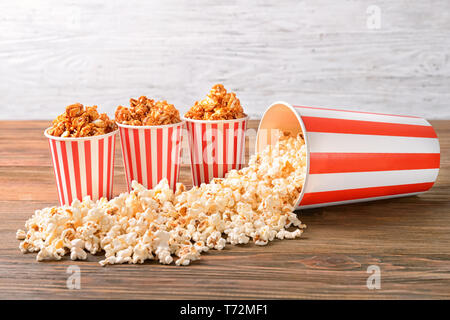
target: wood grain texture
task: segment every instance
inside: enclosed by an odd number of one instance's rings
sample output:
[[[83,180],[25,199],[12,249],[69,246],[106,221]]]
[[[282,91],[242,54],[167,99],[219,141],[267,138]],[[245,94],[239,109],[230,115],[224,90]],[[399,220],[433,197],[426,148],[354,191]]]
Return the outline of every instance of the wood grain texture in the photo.
[[[221,82],[237,93],[248,114],[259,119],[267,106],[278,99],[304,105],[338,107],[367,111],[417,115],[431,119],[450,119],[450,90],[450,18],[450,0],[376,0],[353,0],[341,1],[325,0],[233,1],[219,2],[203,0],[140,1],[64,0],[19,0],[0,2],[0,119],[52,119],[67,105],[77,101],[89,105],[96,104],[111,115],[118,104],[127,104],[130,97],[145,95],[169,100],[183,112],[208,91],[212,84]],[[371,16],[366,9],[375,4],[380,8],[380,29],[368,29],[367,22]]]
[[[57,195],[47,142],[42,133],[49,121],[0,121],[0,216],[0,299],[24,298],[29,299],[95,299],[182,299],[305,298],[373,299],[424,298],[449,299],[450,293],[450,121],[431,121],[439,136],[442,152],[441,169],[437,182],[431,191],[419,196],[309,210],[299,212],[300,219],[309,226],[302,238],[295,240],[277,240],[264,247],[252,245],[229,246],[221,252],[213,250],[188,267],[164,266],[151,260],[143,265],[116,265],[103,268],[97,263],[102,257],[89,255],[88,261],[71,261],[66,257],[60,262],[35,262],[35,254],[22,254],[18,248],[19,243],[15,238],[15,232],[35,210],[57,203]],[[126,187],[119,144],[117,144],[114,195],[125,191]],[[72,264],[81,268],[81,290],[70,290],[66,288],[67,268]],[[378,265],[381,269],[381,290],[369,290],[366,286],[368,265]],[[183,166],[180,180],[190,186],[189,167]],[[249,126],[256,129],[257,121],[252,121]]]

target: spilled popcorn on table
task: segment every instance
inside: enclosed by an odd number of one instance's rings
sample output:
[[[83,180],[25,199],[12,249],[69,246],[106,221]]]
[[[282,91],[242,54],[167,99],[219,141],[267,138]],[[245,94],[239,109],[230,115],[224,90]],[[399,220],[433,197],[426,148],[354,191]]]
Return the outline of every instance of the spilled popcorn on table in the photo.
[[[277,143],[252,156],[247,167],[240,170],[231,170],[224,179],[214,179],[209,183],[185,191],[184,184],[178,183],[174,193],[169,187],[167,180],[163,179],[155,188],[148,190],[136,182],[132,183],[133,190],[129,193],[123,193],[109,201],[103,198],[95,202],[86,197],[82,202],[76,200],[69,206],[45,208],[37,211],[25,224],[26,230],[18,230],[16,236],[21,242],[19,247],[23,253],[38,252],[36,260],[60,260],[63,255],[70,255],[71,260],[85,260],[88,252],[92,254],[103,253],[105,257],[99,264],[143,263],[147,259],[154,259],[163,264],[187,265],[200,258],[200,254],[211,249],[221,250],[228,244],[245,244],[251,241],[258,245],[264,245],[275,239],[294,239],[301,235],[305,227],[293,212],[295,204],[302,189],[306,172],[306,148],[302,135],[294,137],[282,133]]]

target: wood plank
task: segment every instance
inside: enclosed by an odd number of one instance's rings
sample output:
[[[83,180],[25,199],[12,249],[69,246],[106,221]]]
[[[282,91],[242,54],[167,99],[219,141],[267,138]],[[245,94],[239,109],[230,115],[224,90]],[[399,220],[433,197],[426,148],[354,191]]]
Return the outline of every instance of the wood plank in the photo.
[[[50,298],[71,299],[118,298],[155,299],[214,298],[218,299],[245,298],[339,298],[347,299],[450,298],[450,179],[450,121],[431,121],[439,136],[442,151],[441,170],[437,182],[431,191],[419,196],[300,211],[300,219],[309,226],[303,237],[296,240],[275,241],[264,247],[252,245],[229,246],[222,252],[212,250],[188,267],[164,266],[150,260],[143,265],[118,265],[101,268],[98,263],[102,256],[90,256],[87,261],[71,261],[65,257],[62,261],[37,263],[34,254],[21,254],[14,233],[35,210],[57,203],[56,189],[46,140],[41,134],[48,121],[0,121],[0,195],[0,213],[3,222],[0,227],[0,298],[46,299]],[[381,290],[370,290],[366,288],[367,268],[370,264],[381,267]],[[70,290],[66,288],[67,268],[72,264],[81,268],[81,290]],[[116,194],[126,190],[119,145],[118,146],[114,181]],[[190,185],[190,173],[187,165],[182,168],[181,181]],[[26,149],[20,147],[23,140],[28,141]],[[258,121],[252,121],[249,127],[256,128]]]

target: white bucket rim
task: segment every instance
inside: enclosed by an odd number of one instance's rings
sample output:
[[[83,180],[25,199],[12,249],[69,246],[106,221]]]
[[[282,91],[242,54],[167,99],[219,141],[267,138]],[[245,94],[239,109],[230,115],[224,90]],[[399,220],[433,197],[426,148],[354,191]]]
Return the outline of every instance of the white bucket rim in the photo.
[[[185,122],[184,120],[180,120],[182,121],[173,124],[159,125],[127,125],[116,122],[116,123],[120,128],[135,129],[151,129],[168,128],[182,126],[186,123]]]
[[[238,122],[242,122],[250,119],[248,115],[245,117],[235,119],[227,120],[199,120],[195,119],[187,118],[183,116],[181,118],[186,122],[200,123],[211,124],[230,123]]]
[[[296,110],[292,105],[286,102],[282,101],[278,101],[273,103],[267,108],[262,117],[258,127],[256,140],[255,145],[255,150],[258,151],[259,134],[264,122],[264,120],[270,110],[275,107],[280,107],[280,106],[288,108],[295,116],[297,120],[304,138],[306,149],[306,155],[307,159],[306,164],[306,169],[305,180],[303,185],[302,190],[295,204],[295,210],[299,209],[300,204],[305,192],[308,183],[310,164],[310,150],[306,128],[302,119],[301,120],[300,111]]]
[[[90,136],[86,137],[61,137],[50,135],[47,131],[53,127],[49,127],[44,130],[44,135],[49,139],[55,140],[58,141],[68,141],[66,142],[73,141],[89,141],[106,138],[115,135],[119,132],[119,128],[109,133],[101,135]]]

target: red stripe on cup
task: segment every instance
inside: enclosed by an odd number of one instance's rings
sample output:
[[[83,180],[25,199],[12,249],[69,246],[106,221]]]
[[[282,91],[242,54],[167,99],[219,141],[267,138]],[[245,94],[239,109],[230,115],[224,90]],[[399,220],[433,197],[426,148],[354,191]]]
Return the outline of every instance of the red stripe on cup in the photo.
[[[377,122],[357,120],[339,119],[302,116],[302,119],[305,125],[307,131],[312,132],[342,133],[349,134],[381,135],[392,136],[418,137],[433,138],[437,138],[436,134],[431,126],[425,126],[408,124],[390,123]]]
[[[126,142],[124,137],[125,135],[124,128],[120,128],[119,126],[120,138],[121,148],[122,154],[123,164],[124,162],[125,173],[127,185],[127,189],[130,190],[130,186],[129,184],[130,178],[128,170],[128,156]]]
[[[310,153],[310,174],[332,173],[353,172],[379,171],[394,170],[403,170],[426,169],[439,168],[440,162],[440,153]]]
[[[87,189],[87,193],[88,195],[92,195],[92,167],[91,162],[92,164],[91,155],[91,143],[90,141],[86,141],[84,142],[85,152],[85,163],[86,173]]]
[[[114,176],[115,161],[116,145],[116,136],[115,134],[112,138],[113,143],[112,146],[112,150],[111,154],[112,160],[111,172],[110,189],[110,196],[112,199],[113,195]]]
[[[181,163],[182,155],[182,150],[183,132],[183,128],[181,125],[177,130],[176,150],[175,161],[175,168],[174,185],[176,186],[177,181],[178,181]]]
[[[201,160],[203,163],[207,163],[208,159],[207,158],[206,145],[207,147],[206,134],[206,124],[202,122],[201,127],[201,151],[200,149],[201,155]],[[208,169],[209,169],[209,164],[205,165],[203,165],[203,182],[209,182],[210,180]]]
[[[135,151],[136,155],[135,154],[136,166],[137,181],[142,181],[142,175],[141,158],[140,149],[139,147],[135,147]],[[133,133],[134,142],[135,146],[139,146],[140,145],[139,136],[139,130],[135,129],[131,130]]]
[[[162,178],[163,174],[162,171],[162,162],[163,144],[163,139],[162,134],[163,134],[162,130],[158,130],[156,131],[157,137],[157,164],[158,162],[157,169],[157,181],[159,182]]]
[[[61,152],[63,163],[63,170],[65,181],[66,188],[67,192],[67,204],[71,204],[72,202],[72,190],[71,186],[69,170],[68,165],[68,159],[67,152],[66,143],[62,142],[60,144],[61,148]]]
[[[239,151],[237,147],[238,141],[239,129],[239,124],[237,121],[234,125],[234,127],[233,142],[236,147],[234,148],[233,149],[233,155],[234,157],[233,164],[232,168],[235,169],[238,167],[237,165],[238,160],[237,155]]]
[[[56,179],[59,198],[60,203],[61,205],[66,202],[65,201],[62,185],[61,175],[58,157],[58,153],[56,147],[56,141],[54,140],[49,139],[50,150],[52,155],[53,166],[54,170],[55,178]]]
[[[402,185],[386,186],[363,188],[342,190],[318,192],[305,193],[301,201],[300,206],[312,205],[316,204],[337,202],[344,201],[362,199],[386,196],[412,193],[417,192],[423,192],[428,190],[433,186],[434,182],[429,182],[425,183],[409,184]]]
[[[125,138],[125,142],[127,158],[129,175],[129,181],[130,183],[133,179],[134,181],[134,175],[132,161],[132,156],[130,142],[129,134],[129,130],[126,130],[125,128],[124,132]],[[130,184],[129,187],[130,189]]]
[[[197,185],[197,178],[195,174],[193,173],[198,171],[196,167],[197,160],[196,159],[196,150],[192,149],[191,149],[189,153],[191,166],[192,180],[193,185]],[[191,134],[188,134],[188,144],[189,146],[194,145],[195,132],[193,130],[193,124],[189,122],[186,122],[186,126],[187,132],[191,132]]]
[[[171,169],[171,175],[169,180],[170,184],[175,186],[178,178],[178,161],[177,161],[179,149],[179,144],[176,142],[179,141],[179,132],[180,128],[175,128],[175,130],[172,130],[172,133],[169,140],[172,145],[172,143],[174,144],[173,148],[173,152],[171,152],[170,159],[171,162],[173,162],[173,172]]]
[[[102,194],[103,196],[103,182],[104,174],[103,170],[104,170],[103,164],[104,158],[104,142],[103,140],[99,140],[99,146],[98,144],[99,150],[99,162],[98,164],[99,180],[98,186],[99,190],[99,198]]]
[[[76,190],[76,194],[78,199],[82,199],[81,179],[80,174],[80,167],[78,149],[78,142],[72,140],[71,144],[73,157],[73,165],[75,177]]]
[[[218,177],[219,175],[219,162],[221,159],[219,161],[218,154],[218,135],[221,134],[218,129],[218,125],[219,124],[215,123],[211,125],[213,149],[212,151],[213,165],[213,177]]]
[[[242,146],[240,149],[240,155],[239,160],[240,158],[240,164],[239,168],[240,170],[243,166],[245,162],[245,158],[246,142],[245,133],[247,129],[247,122],[243,122],[242,125],[243,127],[241,131],[241,138],[240,136]]]
[[[144,131],[145,139],[145,144],[146,158],[147,178],[147,184],[151,186],[153,179],[153,174],[151,169],[152,167],[152,151],[151,134],[151,130],[146,130]]]
[[[229,165],[228,160],[228,152],[227,154],[228,146],[228,140],[227,142],[228,137],[229,125],[228,123],[224,123],[223,130],[223,160],[222,165],[223,167],[222,172],[224,176],[224,173],[228,172]]]
[[[112,153],[113,147],[113,136],[112,136],[108,138],[108,157],[107,176],[107,197],[110,198],[112,197],[111,186],[111,179],[112,163],[112,159],[113,157],[111,153]]]
[[[192,124],[191,122],[191,126],[193,134],[193,142],[194,150],[195,160],[194,164],[196,171],[196,181],[194,185],[200,185],[202,180],[201,178],[200,167],[200,163],[204,162],[203,161],[200,157],[199,146],[201,146],[201,140],[198,139],[198,134],[196,131],[196,127],[193,122]]]
[[[174,169],[174,165],[172,162],[172,153],[176,151],[172,149],[172,139],[173,129],[174,128],[170,127],[167,130],[167,151],[166,155],[167,157],[166,161],[167,165],[166,171],[167,169],[167,179],[170,185],[173,185],[171,180],[172,174],[172,170]]]

